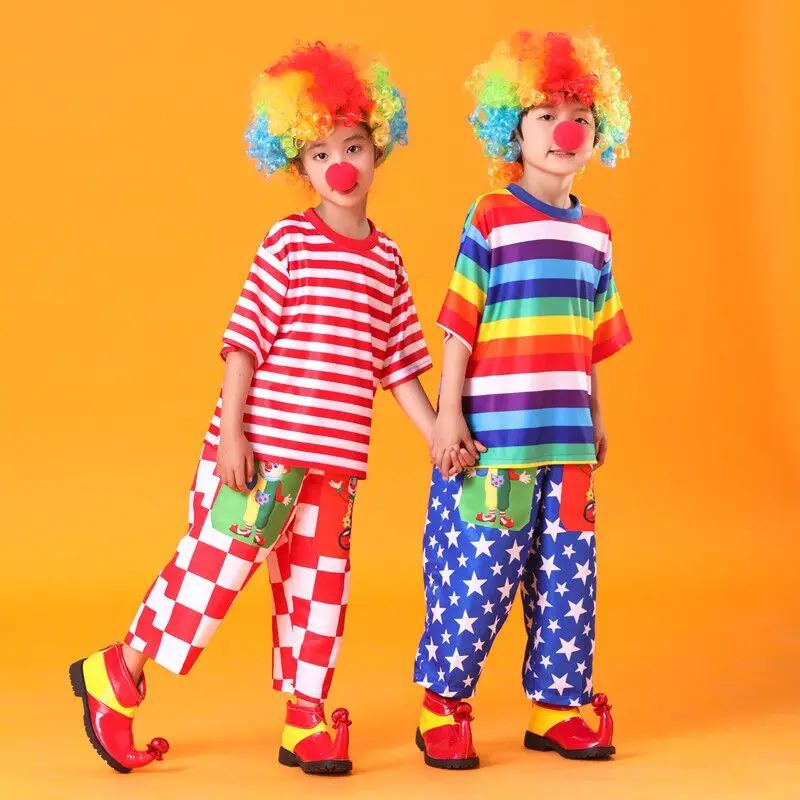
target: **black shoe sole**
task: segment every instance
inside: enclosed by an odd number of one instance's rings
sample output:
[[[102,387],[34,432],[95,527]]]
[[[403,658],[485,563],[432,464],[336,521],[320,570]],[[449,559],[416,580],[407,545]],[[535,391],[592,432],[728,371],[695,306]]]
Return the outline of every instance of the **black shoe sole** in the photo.
[[[616,751],[614,746],[602,746],[577,750],[566,749],[551,740],[526,730],[524,741],[524,746],[528,749],[542,752],[553,751],[565,758],[573,760],[598,760],[607,759],[614,755]]]
[[[69,669],[69,673],[74,695],[82,700],[84,711],[84,726],[86,734],[94,749],[107,765],[116,771],[123,774],[131,773],[131,769],[123,766],[110,755],[101,744],[93,728],[89,703],[83,672],[84,658],[72,664]]]
[[[279,763],[285,766],[292,767],[299,767],[305,774],[324,775],[329,775],[346,774],[352,771],[352,762],[348,760],[337,760],[333,759],[305,762],[293,753],[282,747],[279,750],[278,759]]]
[[[435,768],[449,770],[471,770],[479,767],[480,761],[478,756],[466,759],[438,759],[430,757],[426,752],[425,743],[419,728],[416,733],[416,745],[423,754],[426,765]]]

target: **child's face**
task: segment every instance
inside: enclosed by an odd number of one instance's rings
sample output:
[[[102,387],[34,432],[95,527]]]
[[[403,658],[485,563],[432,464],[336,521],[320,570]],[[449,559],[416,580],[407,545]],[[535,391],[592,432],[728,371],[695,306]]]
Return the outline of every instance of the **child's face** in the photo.
[[[375,169],[379,160],[379,154],[374,145],[368,131],[364,125],[346,126],[340,123],[328,138],[308,144],[302,148],[300,158],[303,171],[318,194],[325,200],[338,206],[347,207],[356,206],[364,202],[374,179]],[[336,171],[354,176],[352,187],[345,181],[344,186],[336,181]],[[343,169],[340,165],[351,165],[355,173],[348,166]],[[328,173],[333,165],[334,171]]]
[[[522,118],[518,140],[521,147],[522,160],[525,167],[564,177],[575,174],[587,164],[592,154],[595,135],[595,121],[590,110],[578,102],[566,99],[560,106],[541,106],[530,109]],[[585,128],[585,134],[579,143],[570,142],[567,149],[556,141],[559,137],[556,133],[556,128],[563,123],[576,123]]]

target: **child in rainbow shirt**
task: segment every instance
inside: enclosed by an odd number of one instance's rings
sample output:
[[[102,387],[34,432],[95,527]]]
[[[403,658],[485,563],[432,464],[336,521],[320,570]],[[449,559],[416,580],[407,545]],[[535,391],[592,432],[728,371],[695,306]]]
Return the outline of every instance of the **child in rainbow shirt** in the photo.
[[[608,699],[592,691],[596,581],[594,469],[605,461],[607,446],[598,391],[597,365],[632,340],[612,272],[611,230],[603,217],[583,207],[571,191],[573,180],[598,149],[609,167],[625,154],[630,117],[619,71],[597,39],[522,32],[497,46],[489,61],[476,67],[469,85],[478,98],[471,122],[490,162],[490,175],[504,187],[479,197],[467,215],[454,272],[438,322],[446,333],[438,418],[432,444],[434,468],[423,552],[427,616],[415,663],[415,681],[426,690],[416,741],[430,767],[470,770],[480,763],[472,743],[470,699],[495,638],[521,586],[527,642],[522,671],[523,687],[533,706],[524,744],[532,750],[553,750],[568,758],[607,758],[614,753]],[[462,449],[475,439],[483,448],[479,467],[453,476]],[[591,702],[601,721],[594,732],[580,717],[580,706]]]

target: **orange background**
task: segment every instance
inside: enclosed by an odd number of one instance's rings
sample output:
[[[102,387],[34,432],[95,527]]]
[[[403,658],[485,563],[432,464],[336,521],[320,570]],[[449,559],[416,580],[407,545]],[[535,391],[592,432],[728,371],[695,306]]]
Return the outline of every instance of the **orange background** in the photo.
[[[280,790],[336,795],[474,797],[533,792],[540,797],[797,797],[800,707],[797,571],[800,543],[796,512],[800,434],[797,418],[798,260],[789,236],[798,214],[797,105],[790,88],[800,69],[791,1],[632,3],[628,0],[539,4],[506,0],[488,15],[486,2],[325,3],[187,2],[30,2],[0,11],[0,120],[3,350],[0,601],[3,658],[0,668],[0,796],[15,797],[264,797]],[[619,756],[609,764],[571,763],[520,748],[528,710],[518,685],[524,634],[518,609],[499,639],[475,701],[475,734],[485,768],[471,775],[427,771],[412,744],[420,693],[410,679],[422,614],[420,547],[429,476],[425,448],[387,395],[378,398],[369,480],[361,487],[353,544],[354,579],[346,640],[331,700],[351,707],[355,775],[322,784],[275,764],[284,701],[269,689],[269,601],[265,575],[253,582],[188,679],[150,669],[150,697],[136,721],[140,741],[165,734],[174,744],[167,762],[131,776],[115,776],[89,750],[65,672],[69,662],[123,635],[144,591],[185,530],[186,494],[221,376],[218,343],[256,246],[273,220],[312,201],[288,180],[264,184],[243,153],[250,78],[298,39],[354,40],[384,54],[409,102],[412,144],[380,170],[369,213],[402,247],[423,324],[438,367],[442,348],[433,322],[447,285],[464,211],[486,186],[483,161],[464,118],[470,107],[462,82],[495,41],[518,26],[575,30],[591,24],[614,51],[633,94],[632,158],[613,172],[595,164],[577,186],[584,202],[608,216],[615,232],[615,270],[637,342],[601,370],[611,460],[600,476],[600,616],[595,682],[614,702]],[[433,394],[438,375],[429,373],[424,385]]]

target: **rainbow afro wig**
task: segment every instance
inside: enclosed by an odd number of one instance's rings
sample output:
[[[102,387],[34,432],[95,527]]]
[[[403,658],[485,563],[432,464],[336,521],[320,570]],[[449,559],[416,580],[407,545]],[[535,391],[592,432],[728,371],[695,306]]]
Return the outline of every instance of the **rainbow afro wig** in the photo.
[[[248,156],[254,160],[258,169],[268,177],[282,170],[295,171],[297,158],[304,144],[324,139],[332,133],[337,123],[348,125],[364,124],[369,128],[373,142],[387,156],[397,144],[407,144],[406,101],[390,81],[387,68],[376,61],[364,59],[355,48],[341,46],[330,48],[320,42],[311,45],[300,46],[263,72],[256,80],[252,95],[252,116],[245,136]]]
[[[514,135],[526,110],[539,105],[558,105],[567,100],[577,100],[592,109],[597,125],[596,147],[604,164],[614,167],[618,157],[628,157],[627,141],[630,125],[628,95],[622,83],[621,74],[608,52],[595,36],[575,37],[559,33],[537,34],[529,32],[519,32],[512,37],[499,43],[488,60],[474,69],[467,86],[475,95],[477,104],[469,119],[474,131],[490,161],[489,171],[492,181],[499,184],[513,182],[521,177],[520,148]]]

